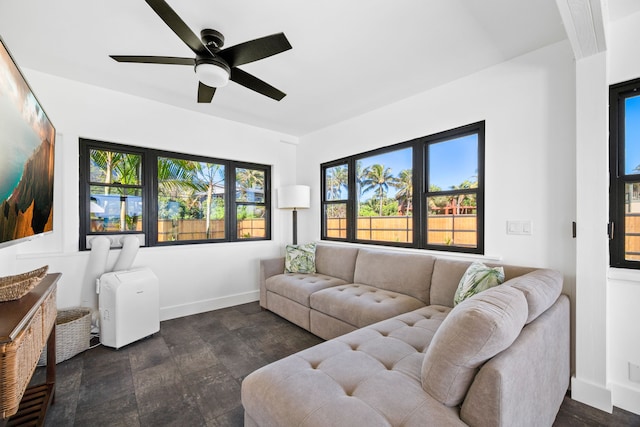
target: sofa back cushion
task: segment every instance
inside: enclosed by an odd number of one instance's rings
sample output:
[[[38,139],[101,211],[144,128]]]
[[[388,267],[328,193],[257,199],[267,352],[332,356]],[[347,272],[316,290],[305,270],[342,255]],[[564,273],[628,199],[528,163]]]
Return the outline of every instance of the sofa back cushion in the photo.
[[[458,286],[462,277],[472,262],[468,261],[456,261],[439,258],[435,260],[432,281],[432,285],[430,291],[430,303],[449,307],[453,307],[454,297]]]
[[[558,271],[546,269],[542,269],[511,279],[503,284],[519,289],[524,295],[527,301],[528,307],[528,317],[526,323],[530,323],[549,308],[558,298],[562,292],[563,282],[563,277]]]
[[[523,293],[517,289],[509,286],[499,285],[476,295],[460,303],[451,311],[436,332],[426,352],[421,371],[422,388],[438,401],[447,406],[456,406],[462,402],[471,384],[480,365],[507,348],[515,341],[526,321],[528,312],[526,299]]]
[[[427,255],[402,253],[396,253],[380,251],[372,251],[361,249],[357,257],[354,276],[354,283],[367,285],[411,296],[429,305],[429,294],[435,257]]]
[[[322,274],[342,279],[348,283],[352,283],[354,278],[354,271],[359,248],[333,245],[318,244],[316,247],[316,272]]]
[[[473,263],[470,261],[461,261],[438,258],[435,262],[433,270],[433,276],[431,281],[430,296],[430,304],[442,305],[449,307],[453,307],[455,293],[462,277],[468,268]],[[526,267],[503,265],[495,263],[484,263],[489,267],[503,266],[504,269],[505,281],[526,274],[535,270],[534,268]]]

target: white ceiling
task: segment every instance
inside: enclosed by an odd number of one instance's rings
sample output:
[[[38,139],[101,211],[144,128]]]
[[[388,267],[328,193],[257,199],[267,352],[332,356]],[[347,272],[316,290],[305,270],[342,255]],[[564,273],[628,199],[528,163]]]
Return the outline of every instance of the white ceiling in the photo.
[[[143,0],[3,0],[0,4],[0,34],[21,67],[35,70],[155,100],[176,106],[298,136],[367,112],[566,38],[555,0],[335,0],[313,1],[289,0],[166,0],[198,36],[202,28],[215,28],[225,35],[225,47],[274,33],[284,32],[292,45],[292,50],[240,67],[288,94],[282,101],[277,102],[233,83],[217,91],[211,105],[196,103],[197,79],[190,66],[116,63],[108,55],[153,55],[194,57],[192,53]],[[627,6],[640,1],[628,0]]]
[[[611,21],[615,21],[625,17],[629,15],[634,14],[640,12],[640,1],[636,0],[608,0],[608,5],[609,17]]]

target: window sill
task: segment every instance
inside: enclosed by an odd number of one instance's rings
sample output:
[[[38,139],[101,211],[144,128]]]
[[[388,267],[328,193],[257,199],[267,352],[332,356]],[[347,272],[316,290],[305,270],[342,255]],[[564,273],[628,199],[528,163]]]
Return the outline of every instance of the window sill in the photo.
[[[607,279],[610,280],[614,280],[619,281],[632,282],[636,283],[640,286],[640,270],[619,268],[608,268]]]
[[[378,245],[376,244],[356,243],[331,240],[321,240],[316,241],[319,243],[326,245],[346,246],[362,248],[363,249],[409,253],[431,255],[436,257],[457,260],[464,260],[494,262],[502,261],[503,256],[497,255],[486,255],[447,251],[440,251],[425,249],[399,247],[395,246],[387,246],[383,244]]]

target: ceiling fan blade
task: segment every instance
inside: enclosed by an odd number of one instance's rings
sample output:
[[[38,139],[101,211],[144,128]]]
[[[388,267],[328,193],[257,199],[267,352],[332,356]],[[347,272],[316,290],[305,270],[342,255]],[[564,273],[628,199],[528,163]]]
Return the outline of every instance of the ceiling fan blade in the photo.
[[[192,51],[198,55],[203,56],[210,57],[211,53],[203,44],[201,41],[171,7],[163,0],[145,0],[149,5],[157,14],[175,33]]]
[[[222,50],[218,54],[232,67],[237,66],[252,62],[283,52],[293,48],[283,33],[278,33],[267,36],[239,44]]]
[[[210,103],[215,93],[216,89],[217,88],[211,87],[206,85],[201,82],[199,82],[198,93],[198,103]]]
[[[273,99],[279,101],[286,96],[286,94],[254,76],[238,68],[231,68],[230,79],[231,80],[243,86]]]
[[[162,56],[139,56],[117,55],[110,55],[110,57],[119,62],[132,63],[142,63],[165,64],[188,65],[195,65],[195,59],[193,58],[174,57]]]

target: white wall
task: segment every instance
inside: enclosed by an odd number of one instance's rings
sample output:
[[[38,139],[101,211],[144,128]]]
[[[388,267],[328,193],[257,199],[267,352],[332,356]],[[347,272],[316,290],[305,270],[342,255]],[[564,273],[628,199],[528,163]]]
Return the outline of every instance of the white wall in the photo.
[[[608,379],[613,397],[613,405],[640,414],[640,383],[629,381],[629,362],[640,366],[640,311],[637,306],[640,302],[640,271],[634,270],[610,269],[607,292],[608,304]],[[611,23],[609,27],[609,47],[608,51],[609,73],[609,84],[640,78],[640,57],[637,53],[637,42],[640,38],[640,12]]]
[[[54,214],[54,232],[38,239],[0,250],[0,275],[12,274],[48,264],[51,271],[64,273],[58,287],[58,307],[67,307],[83,304],[81,297],[83,287],[92,289],[96,285],[83,279],[90,252],[78,252],[79,227],[78,138],[82,137],[112,142],[272,165],[272,189],[295,182],[296,137],[224,120],[159,103],[29,70],[22,70],[57,129]],[[159,276],[161,284],[161,319],[171,318],[258,299],[259,258],[280,255],[285,242],[290,239],[290,218],[285,211],[273,210],[272,241],[205,244],[140,249],[134,266],[148,266]],[[120,250],[111,250],[109,262],[112,266]]]
[[[564,41],[394,104],[302,137],[298,151],[298,183],[312,186],[312,208],[299,213],[299,224],[304,224],[299,241],[320,239],[320,164],[327,161],[446,130],[481,120],[486,120],[486,199],[485,252],[488,256],[501,258],[505,263],[556,268],[564,273],[566,292],[572,293],[574,280],[575,244],[571,234],[571,223],[575,218],[575,100],[574,63],[569,43]],[[533,236],[506,235],[506,220],[532,220]]]
[[[620,83],[629,80],[640,78],[640,55],[636,54],[638,36],[640,33],[640,13],[636,13],[619,20],[609,23],[608,34],[608,50],[609,74],[610,84]]]

